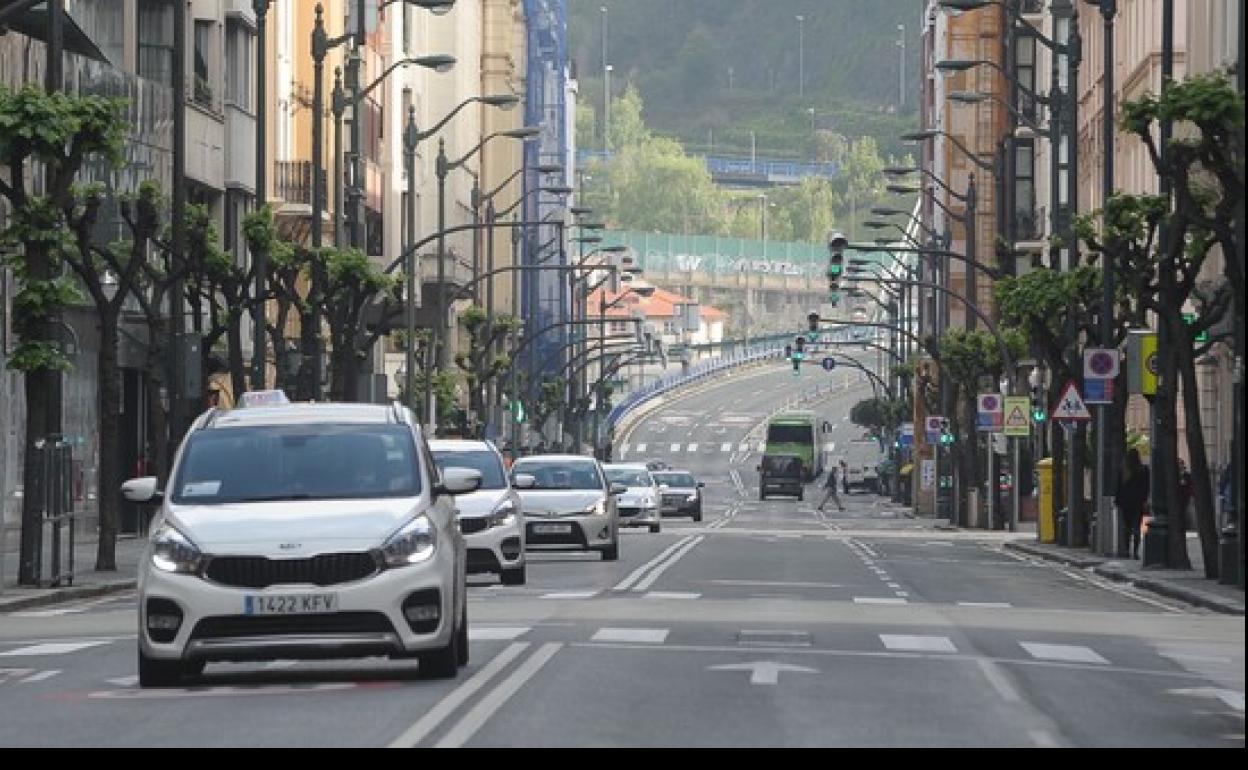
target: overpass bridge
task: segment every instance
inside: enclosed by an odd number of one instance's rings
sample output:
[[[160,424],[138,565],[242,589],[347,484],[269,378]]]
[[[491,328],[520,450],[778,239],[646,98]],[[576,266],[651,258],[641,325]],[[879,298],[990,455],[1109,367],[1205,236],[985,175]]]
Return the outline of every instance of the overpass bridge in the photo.
[[[730,320],[724,334],[740,336],[745,331],[760,332],[792,328],[794,323],[804,325],[806,312],[827,303],[826,267],[828,258],[827,246],[803,242],[765,241],[715,236],[704,236],[607,230],[600,233],[603,240],[599,246],[625,246],[647,282],[714,306],[728,313]],[[893,258],[886,252],[856,252],[853,257],[887,264]],[[843,286],[851,286],[853,281],[845,280]]]
[[[839,173],[839,165],[833,162],[804,162],[792,160],[708,155],[698,157],[703,162],[715,183],[735,187],[765,187],[800,184],[802,178],[811,177],[834,179]],[[601,150],[579,150],[577,154],[578,169],[587,167],[590,161],[607,159],[608,153]]]

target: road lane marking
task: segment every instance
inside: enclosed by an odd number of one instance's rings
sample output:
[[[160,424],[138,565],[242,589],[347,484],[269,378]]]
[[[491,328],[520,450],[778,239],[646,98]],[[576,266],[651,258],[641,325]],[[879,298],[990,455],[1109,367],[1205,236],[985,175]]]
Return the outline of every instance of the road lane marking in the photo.
[[[447,695],[420,719],[389,744],[389,748],[406,748],[416,746],[450,715],[531,645],[526,642],[518,642],[510,645],[467,681]]]
[[[20,680],[21,683],[25,684],[38,682],[46,680],[56,676],[62,672],[62,670],[45,670],[27,677]]]
[[[732,443],[722,443],[720,449],[720,453],[727,453],[732,451]]]
[[[86,642],[54,643],[40,644],[16,649],[0,653],[0,657],[12,657],[35,656],[67,654],[110,643],[106,641],[88,641]]]
[[[977,663],[991,685],[1004,700],[1010,703],[1022,703],[1023,699],[1006,675],[996,663],[988,659],[980,659]]]
[[[1012,604],[1005,602],[968,602],[961,601],[957,602],[958,606],[978,608],[1006,609],[1013,608]]]
[[[517,692],[563,647],[563,643],[548,643],[543,645],[508,677],[489,693],[440,741],[436,744],[437,748],[460,748]]]
[[[699,444],[697,443],[690,443],[687,448],[687,452],[693,453],[697,451]]]
[[[600,642],[623,642],[657,644],[663,644],[671,630],[668,629],[645,629],[633,628],[629,629],[617,628],[601,628],[591,637],[591,641]]]
[[[707,667],[712,671],[750,671],[750,685],[777,685],[779,680],[779,673],[784,672],[809,673],[820,673],[815,669],[772,661],[758,661],[746,663],[717,665]]]
[[[669,559],[652,570],[649,575],[639,582],[632,590],[637,591],[646,591],[654,584],[663,573],[704,540],[704,536],[698,536],[683,546],[671,555]]]
[[[957,649],[948,637],[880,634],[879,637],[886,648],[892,651],[938,652],[956,653]]]
[[[592,591],[587,592],[556,592],[544,594],[540,597],[543,599],[560,600],[575,599],[589,599],[596,596],[598,592]]]
[[[530,631],[532,627],[471,627],[469,631],[469,639],[475,641],[512,641]]]
[[[855,604],[870,604],[893,605],[903,605],[909,602],[904,598],[882,597],[854,597],[853,600]]]
[[[673,443],[670,447],[670,453],[680,453],[682,444],[677,443]]]
[[[652,591],[643,595],[643,598],[648,599],[685,600],[695,600],[701,597],[701,593],[685,592],[662,592]]]
[[[1020,646],[1036,659],[1058,661],[1107,665],[1110,662],[1089,648],[1084,646],[1051,644],[1030,642],[1019,642]]]
[[[646,451],[648,445],[645,443],[639,443],[636,447],[636,451],[640,454]]]
[[[693,536],[686,536],[676,543],[670,546],[658,555],[632,572],[620,583],[612,588],[616,591],[627,591],[650,569],[656,566],[682,546],[692,540]]]

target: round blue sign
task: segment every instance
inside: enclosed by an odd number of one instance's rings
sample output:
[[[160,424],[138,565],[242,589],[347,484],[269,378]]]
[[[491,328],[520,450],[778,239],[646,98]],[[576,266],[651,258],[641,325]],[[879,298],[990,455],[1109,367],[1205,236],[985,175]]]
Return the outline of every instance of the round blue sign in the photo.
[[[834,358],[829,357],[822,359],[821,364],[823,369],[827,371],[833,371],[835,367],[836,363]]]

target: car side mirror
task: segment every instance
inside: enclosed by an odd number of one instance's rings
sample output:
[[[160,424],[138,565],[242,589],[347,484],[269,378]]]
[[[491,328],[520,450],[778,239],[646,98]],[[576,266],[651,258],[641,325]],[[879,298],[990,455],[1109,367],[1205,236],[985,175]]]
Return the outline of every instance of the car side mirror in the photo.
[[[697,482],[696,486],[698,487],[696,488],[704,488],[705,486],[705,482]]]
[[[442,472],[442,483],[434,490],[438,494],[460,495],[474,492],[479,488],[482,481],[481,471],[463,468],[448,468]]]
[[[618,496],[623,494],[627,492],[627,487],[623,485],[619,484],[611,484],[609,489],[609,493],[613,496]]]
[[[156,476],[131,479],[122,484],[121,489],[124,498],[128,501],[138,503],[160,502],[163,498],[163,493],[157,488],[158,480]]]
[[[514,476],[512,480],[513,486],[518,489],[533,489],[536,485],[536,478],[532,475],[523,473],[519,473]]]

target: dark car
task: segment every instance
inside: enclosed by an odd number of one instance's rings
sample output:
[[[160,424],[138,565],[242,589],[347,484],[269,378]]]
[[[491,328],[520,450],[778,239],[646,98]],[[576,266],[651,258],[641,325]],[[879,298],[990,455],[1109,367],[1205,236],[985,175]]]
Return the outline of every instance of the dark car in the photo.
[[[766,500],[768,493],[775,493],[796,496],[798,500],[804,500],[803,467],[801,458],[796,455],[774,455],[768,454],[763,456],[760,464],[757,468],[760,475],[760,486],[759,490],[760,500]]]
[[[655,481],[660,484],[661,496],[661,515],[690,515],[695,523],[702,521],[702,490],[704,483],[696,480],[688,471],[680,470],[652,471]]]

